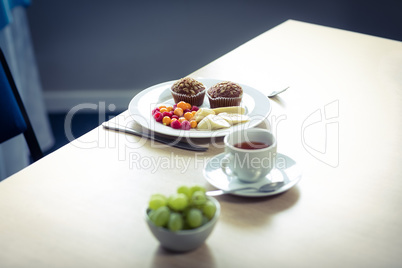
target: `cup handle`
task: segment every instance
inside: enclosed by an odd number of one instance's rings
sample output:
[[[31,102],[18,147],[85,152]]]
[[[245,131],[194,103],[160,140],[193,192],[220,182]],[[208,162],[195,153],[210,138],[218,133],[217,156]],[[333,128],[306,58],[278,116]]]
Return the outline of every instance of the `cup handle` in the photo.
[[[233,171],[232,170],[229,165],[233,160],[233,155],[231,154],[226,154],[222,159],[220,162],[220,165],[223,172],[228,176],[236,176],[236,173]]]

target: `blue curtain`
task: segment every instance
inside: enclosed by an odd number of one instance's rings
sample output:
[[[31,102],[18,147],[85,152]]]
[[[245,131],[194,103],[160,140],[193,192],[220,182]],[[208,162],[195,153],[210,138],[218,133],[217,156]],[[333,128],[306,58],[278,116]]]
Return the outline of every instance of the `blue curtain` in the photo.
[[[17,6],[26,6],[30,5],[30,0],[1,0],[0,5],[0,29],[4,28],[7,25],[12,22],[12,9]]]
[[[0,0],[0,45],[5,55],[15,82],[20,94],[39,142],[41,146],[42,150],[50,149],[54,142],[53,137],[44,103],[42,88],[37,67],[27,20],[25,7],[30,4],[28,0]],[[0,144],[0,181],[27,166],[30,164],[29,157],[29,151],[23,135],[20,135]]]

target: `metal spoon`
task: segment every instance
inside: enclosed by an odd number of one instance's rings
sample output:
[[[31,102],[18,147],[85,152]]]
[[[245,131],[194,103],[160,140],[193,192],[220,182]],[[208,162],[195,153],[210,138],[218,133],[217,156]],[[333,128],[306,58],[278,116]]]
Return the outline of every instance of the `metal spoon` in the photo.
[[[227,190],[218,190],[210,191],[206,192],[206,195],[211,196],[216,196],[220,195],[233,193],[238,191],[247,190],[255,190],[258,192],[269,192],[274,191],[282,187],[285,183],[282,181],[280,182],[276,182],[265,184],[258,188],[259,187],[244,187],[235,189]]]
[[[282,90],[276,91],[271,92],[268,96],[270,98],[275,96],[287,90],[289,87],[283,89]]]

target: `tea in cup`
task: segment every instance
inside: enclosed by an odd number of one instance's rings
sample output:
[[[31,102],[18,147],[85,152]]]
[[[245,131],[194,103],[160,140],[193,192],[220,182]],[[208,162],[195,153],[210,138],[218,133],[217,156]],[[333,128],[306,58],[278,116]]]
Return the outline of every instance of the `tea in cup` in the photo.
[[[234,176],[243,182],[255,182],[265,177],[272,170],[275,165],[277,146],[276,139],[270,131],[263,129],[254,128],[250,129],[242,129],[229,134],[224,138],[225,150],[225,155],[221,161],[221,167],[224,173],[229,176]]]

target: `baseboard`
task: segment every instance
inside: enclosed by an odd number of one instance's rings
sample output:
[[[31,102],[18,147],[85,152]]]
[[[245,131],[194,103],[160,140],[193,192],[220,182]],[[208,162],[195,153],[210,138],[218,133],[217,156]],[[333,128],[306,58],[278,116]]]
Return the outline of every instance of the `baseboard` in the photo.
[[[81,112],[94,112],[96,107],[104,107],[110,111],[123,111],[127,109],[130,101],[140,90],[128,89],[130,90],[84,90],[54,91],[44,91],[44,97],[46,108],[49,113],[62,113],[70,111],[71,109],[79,107]]]

